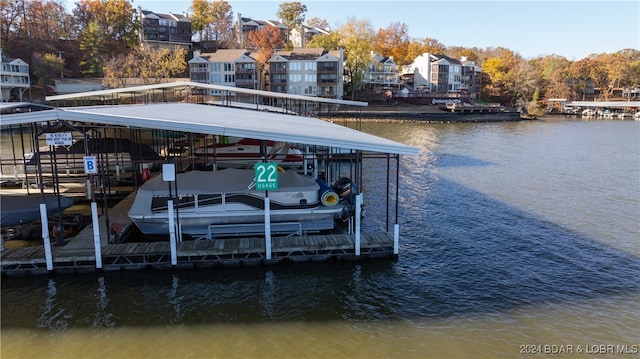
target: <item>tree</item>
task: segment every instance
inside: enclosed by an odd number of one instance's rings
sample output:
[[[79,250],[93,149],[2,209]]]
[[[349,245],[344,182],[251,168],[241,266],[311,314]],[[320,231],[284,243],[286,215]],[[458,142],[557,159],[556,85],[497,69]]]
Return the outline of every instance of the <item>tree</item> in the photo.
[[[452,47],[448,47],[445,54],[453,58],[459,59],[465,57],[467,61],[471,61],[478,64],[479,58],[475,48]]]
[[[228,47],[233,38],[233,14],[231,6],[227,1],[223,0],[211,2],[211,13],[212,19],[211,26],[214,37],[219,47]]]
[[[570,69],[567,80],[572,90],[575,94],[575,98],[584,100],[586,96],[587,90],[591,82],[590,77],[591,71],[593,67],[593,60],[590,58],[585,58],[580,60],[573,63]]]
[[[55,54],[49,53],[41,54],[43,53],[35,53],[33,57],[33,73],[38,79],[37,83],[43,87],[43,95],[46,95],[47,91],[54,83],[53,79],[59,77],[64,68],[64,60]]]
[[[70,18],[65,12],[63,0],[0,0],[0,39],[3,49],[7,51],[29,63],[33,62],[33,57],[36,52],[46,53],[55,51],[55,43],[61,38],[67,37]]]
[[[80,30],[80,37],[82,38],[90,23],[94,22],[94,27],[100,32],[105,44],[99,52],[103,54],[124,53],[129,49],[133,48],[138,44],[137,33],[139,26],[134,19],[135,11],[128,0],[80,0],[73,11],[74,17]]]
[[[192,13],[190,17],[191,18],[192,30],[199,33],[200,41],[205,40],[204,36],[204,31],[212,21],[211,9],[209,4],[207,0],[192,0],[192,5],[191,3],[190,9]]]
[[[540,65],[541,71],[539,75],[546,86],[546,89],[544,93],[544,98],[560,98],[573,99],[572,92],[567,83],[568,74],[571,62],[564,57],[556,55],[548,55],[540,60]]]
[[[139,29],[138,25],[134,22],[135,11],[129,0],[103,0],[106,13],[106,19],[107,23],[104,27],[107,31],[106,33],[109,39],[120,42],[124,42],[125,45],[131,48],[136,46],[138,42],[137,36],[136,34]]]
[[[589,75],[593,83],[595,88],[600,89],[600,94],[604,97],[605,101],[609,99],[613,89],[609,76],[609,72],[605,63],[602,57],[597,57],[594,62]]]
[[[102,75],[102,70],[101,53],[104,49],[104,39],[100,27],[96,21],[90,21],[80,37],[80,49],[83,54],[83,56],[80,62],[81,72],[85,75],[93,77],[98,77]]]
[[[322,48],[326,51],[338,50],[342,40],[340,32],[334,31],[327,34],[322,34],[314,36],[311,40],[307,45],[308,48]]]
[[[59,1],[49,0],[47,1],[39,0],[28,1],[27,11],[30,15],[24,19],[24,24],[27,31],[27,36],[33,40],[56,40],[67,35],[64,27],[66,15],[65,11],[64,2],[60,0]]]
[[[344,49],[345,57],[345,70],[351,86],[352,99],[355,99],[355,95],[356,89],[360,89],[364,84],[364,73],[371,60],[370,54],[374,37],[374,30],[368,20],[358,20],[354,17],[350,17],[346,24],[340,27],[339,31],[341,34],[341,45]]]
[[[135,52],[131,52],[128,54],[116,54],[104,60],[103,72],[104,74],[102,84],[110,88],[122,88],[127,86],[127,82],[131,78],[139,77],[139,68],[135,54]]]
[[[282,33],[275,27],[267,26],[259,30],[255,30],[248,33],[248,45],[258,50],[255,55],[255,59],[258,65],[259,77],[259,88],[262,89],[262,79],[266,66],[273,55],[276,48],[281,47],[283,42]]]
[[[326,19],[321,19],[317,17],[314,17],[306,21],[307,26],[320,29],[327,30],[327,32],[330,28],[330,27]]]
[[[305,19],[305,15],[307,11],[307,7],[299,2],[282,2],[279,6],[276,16],[281,20],[288,30],[287,34],[289,34],[292,29],[296,29],[300,28]]]
[[[514,105],[520,96],[518,91],[519,87],[517,86],[518,80],[518,68],[522,59],[516,55],[513,51],[503,48],[499,48],[495,51],[497,56],[493,57],[487,59],[482,66],[484,72],[490,76],[491,80],[491,84],[485,84],[489,93],[500,102],[508,102]]]
[[[427,52],[433,54],[444,54],[446,49],[446,47],[441,43],[437,40],[432,38],[425,38],[422,40],[423,52]]]
[[[385,29],[379,29],[375,36],[375,40],[373,44],[373,50],[384,56],[391,56],[397,64],[401,66],[410,64],[414,58],[409,58],[410,42],[411,41],[408,34],[408,26],[404,23],[397,22],[390,25]]]
[[[136,63],[139,67],[139,75],[146,84],[157,84],[185,71],[186,67],[185,57],[186,53],[184,49],[177,47],[170,49],[165,47],[156,49],[137,49]]]

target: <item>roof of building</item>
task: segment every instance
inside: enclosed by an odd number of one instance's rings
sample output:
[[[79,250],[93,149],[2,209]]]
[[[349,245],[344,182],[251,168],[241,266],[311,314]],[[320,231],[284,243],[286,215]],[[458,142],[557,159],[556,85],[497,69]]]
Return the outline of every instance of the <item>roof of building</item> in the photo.
[[[249,51],[245,49],[220,49],[215,52],[211,53],[204,53],[199,56],[206,59],[210,62],[232,62],[237,60],[244,55],[249,55]]]
[[[310,60],[314,60],[318,58],[327,52],[321,48],[298,48],[293,50],[288,51],[282,50],[274,52],[274,55],[278,55],[283,57],[289,60],[302,60],[306,59]]]
[[[24,113],[54,109],[54,107],[46,105],[34,103],[26,102],[0,102],[0,114]]]
[[[191,19],[187,16],[183,14],[175,14],[171,13],[169,14],[157,13],[152,11],[146,10],[141,10],[143,17],[156,18],[170,19],[175,21],[190,22],[191,22]]]
[[[78,99],[111,100],[119,96],[126,97],[133,94],[135,95],[151,93],[168,89],[177,90],[190,90],[194,88],[223,91],[222,92],[238,93],[269,98],[281,98],[290,100],[351,106],[364,107],[369,106],[366,102],[343,100],[311,96],[280,93],[276,92],[266,91],[227,86],[186,81],[178,81],[174,82],[121,88],[63,95],[46,96],[46,101],[52,101]]]
[[[437,54],[432,55],[438,60],[435,61],[445,60],[451,64],[456,64],[461,65],[461,62],[458,60],[445,55]]]
[[[59,108],[55,111],[41,111],[32,113],[5,115],[2,120],[2,126],[14,125],[55,120],[74,121],[113,126],[122,126],[229,136],[288,142],[394,154],[416,155],[419,149],[315,118],[224,107],[185,103],[163,103],[157,104]]]

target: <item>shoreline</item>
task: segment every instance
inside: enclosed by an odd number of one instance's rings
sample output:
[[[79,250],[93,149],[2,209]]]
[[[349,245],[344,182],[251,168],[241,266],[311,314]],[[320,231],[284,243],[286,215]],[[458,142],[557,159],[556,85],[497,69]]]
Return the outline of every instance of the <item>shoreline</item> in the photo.
[[[521,117],[521,114],[515,110],[511,110],[503,109],[499,111],[489,111],[449,112],[441,110],[438,106],[428,105],[397,105],[393,106],[375,105],[356,110],[349,110],[329,112],[318,116],[319,118],[334,120],[338,119],[350,122],[357,121],[382,122],[394,122],[399,121],[435,123],[466,122],[494,122],[517,121],[532,120],[530,119]]]

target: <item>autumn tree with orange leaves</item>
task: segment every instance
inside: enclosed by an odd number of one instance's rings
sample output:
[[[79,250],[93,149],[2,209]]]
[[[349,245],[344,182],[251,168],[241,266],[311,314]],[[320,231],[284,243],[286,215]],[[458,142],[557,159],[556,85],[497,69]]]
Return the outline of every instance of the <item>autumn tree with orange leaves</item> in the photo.
[[[258,65],[259,76],[258,81],[258,86],[261,90],[263,86],[263,81],[261,81],[267,64],[277,48],[282,48],[283,42],[283,36],[281,31],[275,27],[263,27],[262,29],[249,32],[248,37],[248,45],[256,51],[255,55],[252,56],[256,61]]]

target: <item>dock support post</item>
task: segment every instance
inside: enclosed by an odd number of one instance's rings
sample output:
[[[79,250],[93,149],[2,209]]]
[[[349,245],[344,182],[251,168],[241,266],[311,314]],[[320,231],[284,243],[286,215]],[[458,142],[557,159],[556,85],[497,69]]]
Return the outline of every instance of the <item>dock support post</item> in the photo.
[[[47,209],[45,203],[40,203],[40,211],[42,227],[42,234],[43,242],[45,253],[45,258],[47,271],[53,271],[53,264],[51,246],[49,234],[48,223]]]
[[[271,234],[270,211],[270,200],[267,193],[266,193],[264,202],[265,208],[264,214],[265,218],[264,217],[265,223],[265,242],[266,260],[271,260]]]
[[[393,247],[393,254],[396,255],[399,253],[399,225],[397,222],[395,225],[394,223],[394,228]]]
[[[97,204],[94,200],[91,204],[91,209],[93,228],[93,234],[96,266],[97,269],[102,269],[101,247],[99,219],[98,214]]]
[[[171,262],[172,266],[177,266],[177,251],[176,238],[174,218],[173,214],[174,212],[173,200],[168,200],[168,214],[169,212],[168,220],[170,245],[171,257]]]
[[[356,202],[355,225],[355,255],[360,257],[361,247],[361,208],[363,200],[363,194],[361,193],[356,196]]]
[[[87,179],[85,189],[86,187],[86,199],[89,200],[94,200],[93,197],[93,183],[92,179]]]

